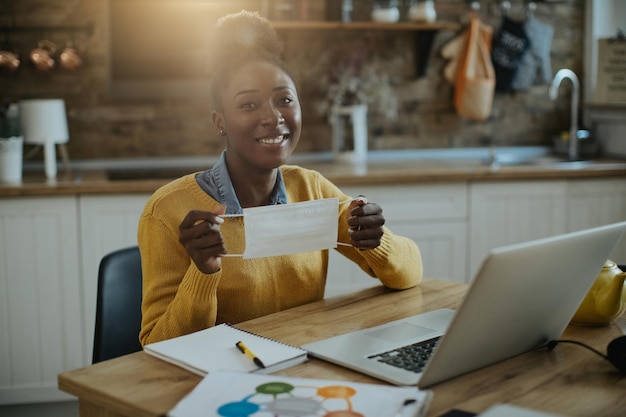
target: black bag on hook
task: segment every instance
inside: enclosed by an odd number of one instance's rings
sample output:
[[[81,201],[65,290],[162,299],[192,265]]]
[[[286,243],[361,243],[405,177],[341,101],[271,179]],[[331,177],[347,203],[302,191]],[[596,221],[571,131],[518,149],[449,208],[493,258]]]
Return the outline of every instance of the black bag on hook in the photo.
[[[524,23],[517,22],[505,16],[499,29],[492,42],[492,60],[496,76],[496,91],[510,91],[512,88],[512,82],[515,74],[520,64],[522,57],[528,48],[530,43],[529,39],[525,32]]]

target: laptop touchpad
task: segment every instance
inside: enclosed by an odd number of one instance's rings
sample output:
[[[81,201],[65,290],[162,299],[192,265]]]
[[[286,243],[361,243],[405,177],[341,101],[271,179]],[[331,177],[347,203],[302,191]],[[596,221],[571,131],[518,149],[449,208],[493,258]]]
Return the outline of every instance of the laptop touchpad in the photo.
[[[406,340],[414,339],[428,334],[432,334],[434,330],[429,328],[419,326],[408,323],[400,323],[395,325],[371,331],[366,333],[369,337],[370,336],[391,342],[399,342]]]

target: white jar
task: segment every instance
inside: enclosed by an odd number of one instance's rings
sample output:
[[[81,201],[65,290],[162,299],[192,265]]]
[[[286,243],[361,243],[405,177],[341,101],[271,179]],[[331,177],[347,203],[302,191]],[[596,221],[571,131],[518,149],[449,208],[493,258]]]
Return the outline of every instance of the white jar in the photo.
[[[419,0],[410,6],[408,14],[410,20],[416,22],[426,22],[431,23],[436,21],[436,12],[434,4],[434,0]]]
[[[394,23],[399,21],[400,17],[400,13],[397,0],[396,1],[390,0],[392,1],[378,1],[374,3],[372,11],[371,16],[372,21],[383,23]]]
[[[23,142],[23,136],[14,136],[9,138],[0,138],[0,183],[16,185],[21,183],[22,179]]]

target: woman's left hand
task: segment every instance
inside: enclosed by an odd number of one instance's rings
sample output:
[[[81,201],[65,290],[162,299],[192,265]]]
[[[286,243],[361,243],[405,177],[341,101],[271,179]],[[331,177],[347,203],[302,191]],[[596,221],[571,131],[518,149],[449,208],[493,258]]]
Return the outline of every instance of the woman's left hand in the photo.
[[[348,232],[351,239],[351,244],[355,247],[362,250],[373,249],[379,246],[384,232],[383,226],[385,223],[385,219],[382,213],[382,209],[379,205],[367,201],[364,197],[360,197],[351,202],[347,212],[349,216],[347,220],[349,227]]]

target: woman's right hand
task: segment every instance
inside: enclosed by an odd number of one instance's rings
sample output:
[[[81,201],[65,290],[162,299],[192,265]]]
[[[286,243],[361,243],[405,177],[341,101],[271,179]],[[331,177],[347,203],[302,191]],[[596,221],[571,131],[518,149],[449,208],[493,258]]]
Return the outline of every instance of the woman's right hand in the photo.
[[[224,214],[224,207],[220,207],[214,213],[210,212],[195,210],[189,212],[179,226],[179,242],[184,246],[190,257],[200,271],[206,274],[211,274],[217,272],[221,267],[221,256],[227,252],[220,229],[220,225],[225,221],[219,216]]]

